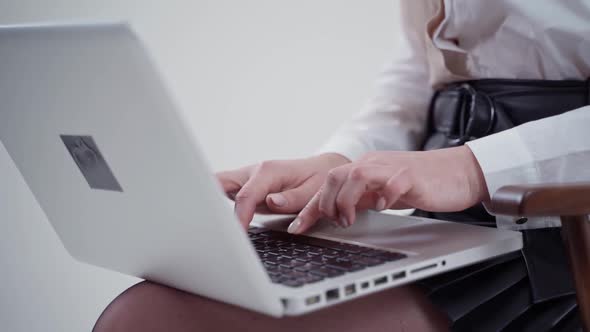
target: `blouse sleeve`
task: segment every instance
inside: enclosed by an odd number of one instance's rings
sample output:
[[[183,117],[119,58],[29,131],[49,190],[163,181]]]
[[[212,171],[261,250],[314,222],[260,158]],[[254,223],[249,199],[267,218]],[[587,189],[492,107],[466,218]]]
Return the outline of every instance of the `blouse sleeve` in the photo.
[[[467,143],[481,166],[490,196],[502,186],[518,184],[559,183],[586,181],[590,178],[590,106],[587,106],[559,115],[527,123],[514,128]],[[560,226],[559,218],[530,218],[525,224],[519,225],[514,224],[514,218],[497,216],[498,227],[516,229],[554,227]]]
[[[318,152],[335,152],[343,155],[351,160],[355,160],[367,152],[382,150],[414,150],[419,149],[425,135],[429,103],[433,93],[433,88],[429,85],[428,72],[428,63],[425,45],[425,30],[426,22],[414,19],[422,15],[414,15],[412,5],[408,5],[411,1],[400,1],[396,20],[400,25],[396,43],[396,58],[387,65],[377,81],[377,91],[357,116],[353,117],[338,130]]]

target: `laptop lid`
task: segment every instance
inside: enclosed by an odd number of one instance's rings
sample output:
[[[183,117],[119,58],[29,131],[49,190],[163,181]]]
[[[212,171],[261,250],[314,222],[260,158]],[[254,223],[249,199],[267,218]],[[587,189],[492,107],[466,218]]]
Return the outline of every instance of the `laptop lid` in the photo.
[[[199,150],[195,140],[177,112],[142,44],[126,24],[0,26],[0,139],[68,251],[79,260],[139,277],[161,282],[192,292],[276,316],[281,315],[283,308],[245,233],[235,219]]]

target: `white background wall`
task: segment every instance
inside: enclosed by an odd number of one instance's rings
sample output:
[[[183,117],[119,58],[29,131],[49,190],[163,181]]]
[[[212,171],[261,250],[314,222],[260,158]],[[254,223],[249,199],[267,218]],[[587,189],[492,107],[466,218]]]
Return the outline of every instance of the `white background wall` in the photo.
[[[357,111],[373,88],[373,80],[383,64],[393,53],[392,38],[396,32],[393,17],[394,4],[388,0],[357,1],[349,0],[304,0],[292,1],[270,0],[170,0],[166,1],[112,0],[0,0],[0,24],[69,19],[129,19],[151,49],[180,105],[190,116],[190,120],[213,167],[218,170],[234,167],[264,159],[304,156],[315,150],[341,122]],[[103,308],[120,292],[137,281],[132,278],[76,262],[68,256],[4,149],[0,147],[0,331],[89,331]]]

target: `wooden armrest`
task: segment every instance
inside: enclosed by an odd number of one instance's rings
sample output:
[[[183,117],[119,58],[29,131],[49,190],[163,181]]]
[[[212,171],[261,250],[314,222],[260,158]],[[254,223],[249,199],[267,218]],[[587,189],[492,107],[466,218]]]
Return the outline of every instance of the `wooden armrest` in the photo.
[[[590,183],[573,183],[571,184],[521,185],[514,185],[502,187],[493,195],[489,210],[495,214],[517,216],[577,216],[590,214]]]
[[[506,186],[499,189],[493,196],[489,208],[490,212],[497,214],[523,217],[534,216],[561,216],[564,244],[569,260],[576,287],[578,301],[582,323],[586,331],[590,332],[590,281],[588,277],[590,273],[590,222],[588,216],[590,212],[590,183],[577,183],[573,184],[522,185]]]

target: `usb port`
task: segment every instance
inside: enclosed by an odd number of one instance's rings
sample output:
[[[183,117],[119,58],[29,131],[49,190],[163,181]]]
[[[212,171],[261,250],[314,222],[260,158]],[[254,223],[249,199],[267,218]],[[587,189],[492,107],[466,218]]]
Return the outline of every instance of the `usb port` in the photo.
[[[406,276],[406,272],[404,271],[399,271],[401,272],[394,273],[392,276],[392,280],[396,280],[405,278]]]
[[[339,297],[339,290],[337,289],[331,289],[326,292],[326,297],[327,301],[337,300]]]
[[[316,296],[311,296],[307,298],[306,297],[305,304],[307,305],[311,305],[316,304],[320,302],[320,295],[314,295]]]
[[[368,281],[364,281],[366,282],[362,282],[361,285],[361,289],[365,289],[369,288],[369,284],[370,285]]]
[[[377,286],[385,284],[387,281],[387,276],[383,276],[383,277],[376,278],[374,281],[374,285]]]
[[[344,293],[346,296],[355,294],[356,292],[356,286],[355,284],[351,284],[344,287]]]

